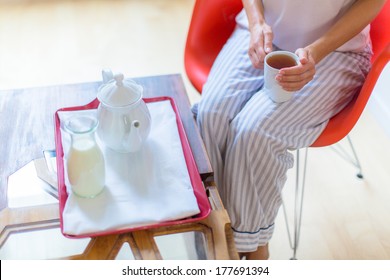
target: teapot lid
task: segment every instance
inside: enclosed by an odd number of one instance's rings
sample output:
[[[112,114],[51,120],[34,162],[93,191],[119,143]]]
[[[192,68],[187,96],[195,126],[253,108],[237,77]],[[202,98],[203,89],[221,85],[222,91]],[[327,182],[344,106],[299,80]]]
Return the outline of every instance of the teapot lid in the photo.
[[[114,75],[112,79],[105,84],[100,87],[97,96],[100,102],[110,106],[125,106],[130,105],[140,100],[142,97],[143,88],[133,80],[129,79],[124,79],[124,75],[121,73]]]

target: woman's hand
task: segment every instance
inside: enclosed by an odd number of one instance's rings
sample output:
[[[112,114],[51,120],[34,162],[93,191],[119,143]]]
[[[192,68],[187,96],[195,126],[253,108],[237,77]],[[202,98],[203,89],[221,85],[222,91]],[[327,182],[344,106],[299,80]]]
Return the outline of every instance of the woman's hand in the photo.
[[[298,56],[300,60],[300,64],[296,66],[285,68],[280,69],[276,79],[283,89],[290,91],[297,91],[301,89],[309,82],[313,79],[316,71],[315,68],[315,61],[309,49],[304,48],[300,48],[295,52]]]
[[[271,27],[264,23],[262,24],[258,24],[251,26],[250,31],[250,43],[248,51],[248,54],[253,65],[256,68],[262,69],[264,65],[264,58],[266,54],[272,51],[272,47],[273,33]]]

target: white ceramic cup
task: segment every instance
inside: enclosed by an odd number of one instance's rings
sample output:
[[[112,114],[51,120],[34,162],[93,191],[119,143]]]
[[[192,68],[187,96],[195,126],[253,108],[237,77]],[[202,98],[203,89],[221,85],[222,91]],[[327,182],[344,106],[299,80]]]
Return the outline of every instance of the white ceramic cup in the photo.
[[[291,52],[285,51],[274,51],[266,55],[264,61],[264,90],[273,102],[279,103],[284,102],[292,98],[294,92],[284,90],[278,83],[275,78],[278,73],[280,69],[294,66],[299,64],[299,57],[295,54]]]

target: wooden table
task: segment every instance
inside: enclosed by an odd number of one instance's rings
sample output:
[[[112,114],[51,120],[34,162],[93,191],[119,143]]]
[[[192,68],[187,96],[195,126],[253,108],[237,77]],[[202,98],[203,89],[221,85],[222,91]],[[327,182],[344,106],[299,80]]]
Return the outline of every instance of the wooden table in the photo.
[[[60,232],[57,194],[55,189],[46,182],[55,183],[56,178],[46,169],[46,174],[40,169],[48,163],[43,157],[43,151],[55,150],[53,113],[59,108],[86,104],[95,99],[100,82],[96,82],[35,88],[0,91],[0,259],[33,259],[37,258],[84,259],[166,259],[178,258],[201,259],[238,259],[233,240],[228,215],[221,202],[212,178],[212,170],[190,108],[190,104],[180,75],[151,76],[134,79],[144,87],[144,97],[169,96],[175,99],[197,165],[212,207],[211,215],[200,222],[132,232],[123,234],[81,239],[67,239]],[[174,242],[177,248],[177,252],[172,254],[169,242]],[[41,177],[37,179],[36,169]]]

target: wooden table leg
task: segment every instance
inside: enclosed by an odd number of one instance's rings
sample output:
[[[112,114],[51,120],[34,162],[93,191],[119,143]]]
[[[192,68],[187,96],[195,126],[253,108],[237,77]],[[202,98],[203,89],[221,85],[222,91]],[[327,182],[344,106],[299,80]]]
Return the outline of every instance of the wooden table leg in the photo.
[[[136,246],[139,250],[142,259],[145,260],[149,260],[162,259],[161,255],[156,244],[154,240],[154,236],[152,232],[148,230],[143,230],[139,231],[131,232],[134,239]]]
[[[234,242],[233,235],[230,222],[230,219],[226,210],[224,207],[215,184],[214,181],[210,180],[205,182],[205,186],[213,209],[208,217],[200,222],[201,223],[213,229],[213,243],[214,243],[216,259],[239,259]]]

